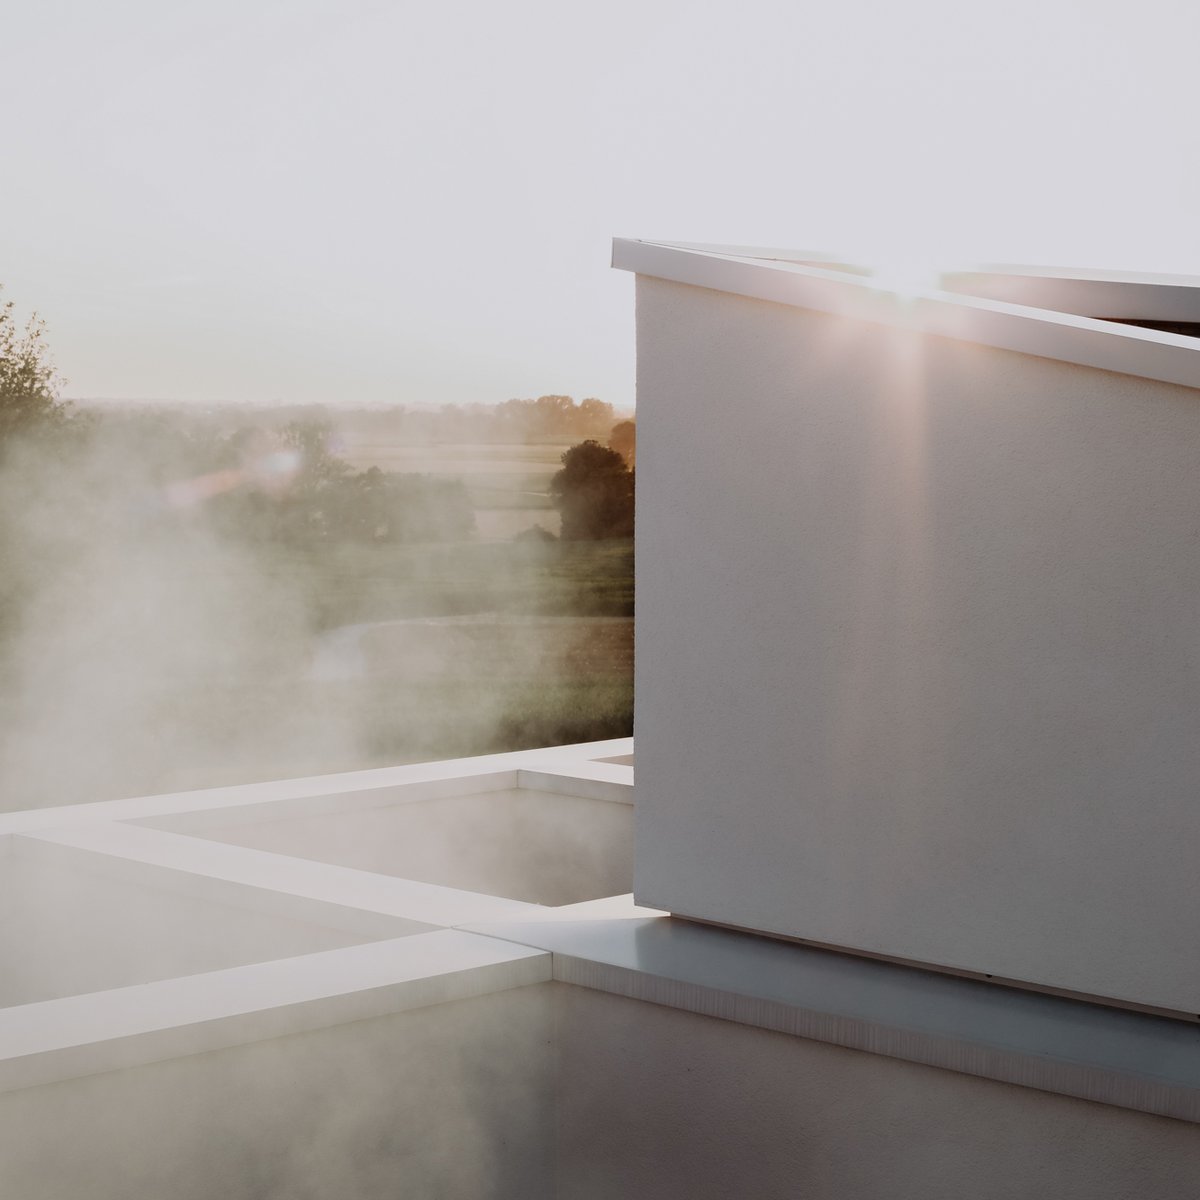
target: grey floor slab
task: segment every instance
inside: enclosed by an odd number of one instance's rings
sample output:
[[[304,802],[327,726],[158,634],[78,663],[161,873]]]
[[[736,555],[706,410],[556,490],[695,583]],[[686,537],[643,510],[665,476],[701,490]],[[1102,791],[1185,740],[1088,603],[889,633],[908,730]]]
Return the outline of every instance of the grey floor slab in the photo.
[[[696,924],[666,916],[638,916],[625,916],[483,924],[471,929],[554,953],[554,979],[878,1053],[1164,1115],[1200,1122],[1200,1025],[928,971]]]

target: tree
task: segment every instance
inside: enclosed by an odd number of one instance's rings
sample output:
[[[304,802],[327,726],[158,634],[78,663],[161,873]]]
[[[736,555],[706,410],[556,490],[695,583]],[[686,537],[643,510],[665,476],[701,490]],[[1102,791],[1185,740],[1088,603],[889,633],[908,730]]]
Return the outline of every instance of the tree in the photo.
[[[613,404],[594,398],[586,398],[578,405],[578,419],[583,428],[579,431],[587,436],[601,436],[613,425]]]
[[[18,328],[14,312],[15,302],[8,301],[0,306],[0,451],[10,444],[14,436],[64,426],[71,416],[71,405],[59,399],[60,380],[50,359],[44,339],[45,323],[34,313],[22,329]]]
[[[330,484],[321,494],[327,537],[362,542],[431,542],[464,540],[474,532],[474,510],[465,485],[456,480],[444,480],[421,475],[388,473],[374,465],[363,472],[344,476]]]
[[[335,437],[331,422],[319,420],[291,420],[279,431],[279,439],[287,449],[296,455],[297,459],[293,490],[308,493],[343,477],[351,470],[349,466],[329,449]]]
[[[591,439],[567,450],[562,456],[563,467],[551,480],[551,493],[562,514],[562,538],[569,541],[632,536],[634,523],[634,476],[619,453]]]
[[[632,470],[635,466],[636,450],[636,423],[632,420],[626,420],[618,423],[612,427],[608,441],[609,447],[620,454]]]
[[[541,396],[534,403],[533,410],[538,431],[545,434],[569,433],[577,415],[576,405],[570,396],[553,394]]]

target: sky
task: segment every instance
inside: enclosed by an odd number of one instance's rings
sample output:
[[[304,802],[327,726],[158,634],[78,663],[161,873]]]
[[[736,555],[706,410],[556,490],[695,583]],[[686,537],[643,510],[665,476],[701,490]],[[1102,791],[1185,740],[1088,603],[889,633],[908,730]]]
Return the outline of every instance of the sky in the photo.
[[[341,0],[41,0],[6,8],[0,45],[0,282],[22,315],[40,311],[69,396],[175,400],[188,403],[489,403],[550,393],[600,397],[623,409],[634,403],[633,278],[608,268],[612,236],[817,249],[869,262],[940,265],[1002,261],[1200,274],[1200,122],[1195,118],[1200,9],[1194,0],[1014,0],[988,5],[953,0],[702,3],[541,0],[424,3]]]

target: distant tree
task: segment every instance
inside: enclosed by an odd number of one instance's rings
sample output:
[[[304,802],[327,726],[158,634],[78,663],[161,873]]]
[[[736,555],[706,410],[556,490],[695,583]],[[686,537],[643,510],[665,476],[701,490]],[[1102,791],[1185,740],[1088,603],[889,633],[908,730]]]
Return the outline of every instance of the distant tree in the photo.
[[[549,545],[558,541],[557,536],[545,528],[539,523],[534,523],[514,535],[512,539],[514,543],[538,547]]]
[[[333,538],[364,542],[389,540],[392,535],[394,517],[388,486],[388,477],[379,467],[373,466],[362,472],[347,476],[330,485],[322,499],[322,505],[326,515],[328,532]]]
[[[636,448],[636,425],[634,420],[625,420],[613,426],[609,435],[608,444],[610,448],[619,453],[631,469],[635,468]]]
[[[63,427],[71,417],[73,406],[59,398],[61,382],[50,359],[45,340],[45,323],[35,314],[19,329],[14,313],[15,302],[8,301],[0,305],[0,451],[15,435]]]
[[[332,533],[337,505],[336,486],[350,471],[349,466],[331,452],[332,426],[325,420],[296,419],[286,423],[276,434],[286,456],[291,456],[285,485],[265,510],[273,517],[273,534],[286,542],[304,544],[326,540]],[[262,490],[261,485],[251,490]]]
[[[234,441],[223,435],[205,417],[166,409],[96,412],[88,425],[86,450],[93,464],[110,463],[118,470],[128,472],[129,481],[140,487],[150,485],[163,486],[238,465],[239,459]]]
[[[554,394],[541,396],[534,403],[535,427],[538,432],[545,434],[569,434],[577,417],[577,411],[574,401],[570,396]]]
[[[578,420],[583,427],[581,431],[589,436],[602,436],[612,426],[613,418],[613,407],[610,403],[594,398],[586,398],[579,403],[578,410]]]
[[[349,465],[332,453],[333,427],[327,420],[293,420],[284,425],[279,435],[284,446],[299,455],[294,487],[300,491],[310,491],[346,475],[350,470]]]
[[[562,514],[562,539],[569,541],[632,536],[634,523],[634,476],[619,453],[592,440],[588,440],[565,451],[561,459],[563,466],[551,480],[551,493]]]
[[[379,543],[460,541],[470,537],[474,531],[474,511],[467,488],[460,481],[439,479],[415,474],[394,474],[373,466],[357,474],[347,471],[328,479],[306,499],[292,499],[294,517],[285,535],[310,541]]]

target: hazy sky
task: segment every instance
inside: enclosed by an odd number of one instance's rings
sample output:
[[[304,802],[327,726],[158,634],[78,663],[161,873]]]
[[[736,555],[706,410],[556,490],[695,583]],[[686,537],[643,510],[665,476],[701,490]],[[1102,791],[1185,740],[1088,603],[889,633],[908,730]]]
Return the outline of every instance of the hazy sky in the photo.
[[[6,5],[0,29],[0,280],[22,311],[41,310],[70,395],[223,400],[485,402],[555,392],[633,403],[633,279],[607,268],[612,235],[831,249],[865,256],[1046,262],[1200,274],[1200,5],[1194,0],[1012,0],[986,5],[966,0],[691,3],[416,3],[315,0],[40,0]]]

